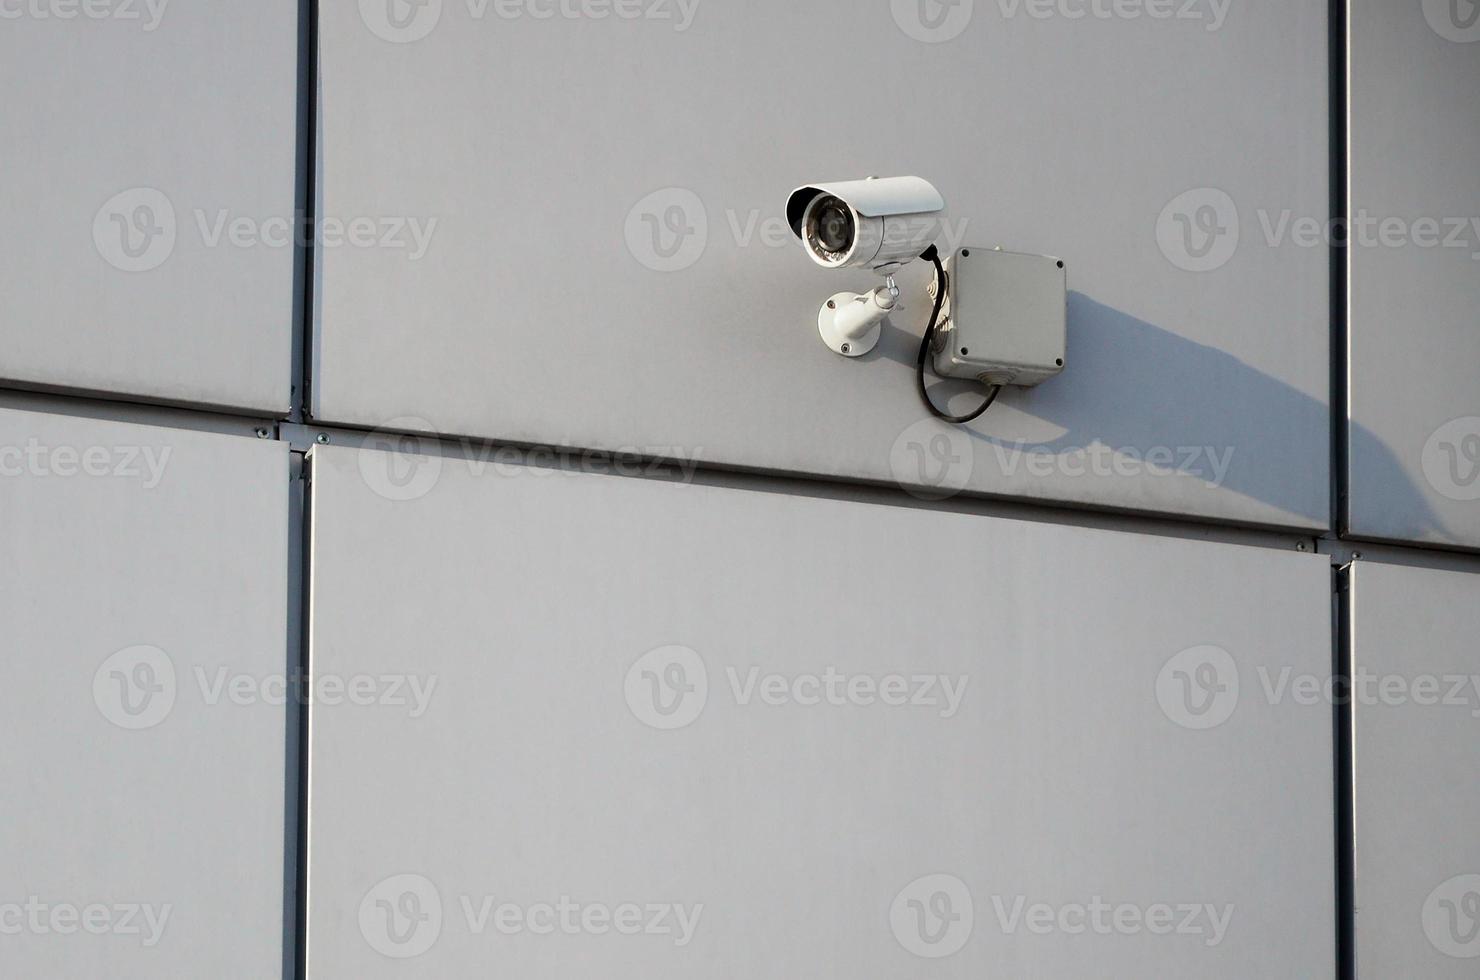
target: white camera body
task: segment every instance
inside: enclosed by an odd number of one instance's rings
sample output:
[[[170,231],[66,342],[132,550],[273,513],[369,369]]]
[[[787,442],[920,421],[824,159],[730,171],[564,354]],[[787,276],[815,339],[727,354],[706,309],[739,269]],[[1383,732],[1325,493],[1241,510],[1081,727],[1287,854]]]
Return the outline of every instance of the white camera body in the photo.
[[[939,215],[946,203],[934,186],[920,177],[907,176],[822,183],[800,187],[791,194],[787,204],[787,219],[795,235],[814,262],[827,268],[867,268],[882,274],[890,274],[916,258],[938,238],[941,230]]]
[[[946,204],[936,188],[923,178],[908,176],[821,183],[804,186],[792,192],[787,203],[787,221],[806,252],[817,264],[830,269],[865,268],[888,277],[929,248],[941,233],[939,215]],[[849,357],[864,356],[876,345],[883,321],[897,304],[898,292],[891,277],[888,285],[864,294],[841,292],[831,296],[818,313],[818,331],[830,350]]]

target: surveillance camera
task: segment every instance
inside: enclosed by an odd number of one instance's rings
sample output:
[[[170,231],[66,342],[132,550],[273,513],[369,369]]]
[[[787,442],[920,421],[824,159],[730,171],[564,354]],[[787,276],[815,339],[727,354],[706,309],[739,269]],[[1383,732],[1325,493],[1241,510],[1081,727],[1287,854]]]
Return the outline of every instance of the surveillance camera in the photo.
[[[893,276],[897,270],[918,257],[933,264],[936,276],[930,289],[933,305],[916,357],[916,388],[929,414],[948,423],[965,424],[979,417],[991,406],[1005,385],[1031,387],[1059,373],[1065,366],[1066,282],[1062,258],[1007,252],[999,248],[959,248],[951,258],[949,270],[936,245],[944,199],[930,183],[918,177],[897,177],[806,185],[792,192],[787,203],[787,221],[813,262],[827,268],[866,268],[886,276],[886,285],[862,294],[841,291],[828,299],[817,315],[818,330],[826,345],[838,354],[856,358],[871,351],[879,339],[882,322],[898,304],[900,293]],[[987,388],[984,399],[971,412],[952,415],[933,403],[925,379],[927,360],[938,376],[975,379]]]
[[[946,206],[941,194],[927,181],[918,177],[892,177],[816,184],[802,187],[792,193],[787,203],[787,219],[794,233],[813,260],[826,268],[866,268],[888,275],[919,256],[936,240],[940,231],[939,213]]]
[[[870,352],[877,342],[882,321],[895,306],[899,294],[891,275],[929,249],[940,233],[939,213],[944,207],[944,199],[929,182],[915,176],[823,183],[795,189],[787,203],[788,223],[810,257],[824,268],[867,268],[890,277],[887,285],[865,294],[843,292],[832,295],[818,313],[818,329],[826,344],[837,353],[854,358]]]

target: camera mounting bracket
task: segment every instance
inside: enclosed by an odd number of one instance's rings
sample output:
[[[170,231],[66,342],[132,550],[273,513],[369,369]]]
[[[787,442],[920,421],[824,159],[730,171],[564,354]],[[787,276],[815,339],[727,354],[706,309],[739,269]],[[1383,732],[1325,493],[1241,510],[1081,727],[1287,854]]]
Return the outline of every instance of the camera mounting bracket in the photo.
[[[825,344],[836,353],[849,357],[858,357],[868,353],[875,347],[881,332],[882,322],[896,306],[900,291],[891,274],[886,279],[886,284],[867,293],[839,292],[830,297],[818,312],[818,330]]]

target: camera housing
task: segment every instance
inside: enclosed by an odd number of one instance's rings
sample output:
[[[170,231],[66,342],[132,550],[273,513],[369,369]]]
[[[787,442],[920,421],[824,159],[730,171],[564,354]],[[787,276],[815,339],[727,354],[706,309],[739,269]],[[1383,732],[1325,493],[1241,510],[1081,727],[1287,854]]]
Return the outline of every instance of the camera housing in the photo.
[[[933,369],[941,377],[974,379],[988,385],[1034,386],[1062,372],[1066,354],[1066,269],[1059,257],[968,246],[959,249],[945,261],[948,289],[932,344]]]
[[[813,261],[826,268],[865,268],[888,275],[921,255],[939,236],[941,228],[939,216],[946,203],[935,187],[921,177],[906,176],[821,183],[803,186],[793,191],[787,202],[787,219],[793,232]]]

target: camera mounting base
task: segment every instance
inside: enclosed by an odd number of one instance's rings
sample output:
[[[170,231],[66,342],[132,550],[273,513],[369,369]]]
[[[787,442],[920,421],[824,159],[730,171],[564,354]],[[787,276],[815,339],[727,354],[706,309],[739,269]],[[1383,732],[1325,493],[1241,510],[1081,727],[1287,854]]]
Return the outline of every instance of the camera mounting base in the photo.
[[[818,312],[818,331],[826,345],[836,353],[849,357],[858,357],[869,353],[876,345],[879,338],[883,319],[888,316],[895,304],[896,291],[881,287],[868,293],[839,292],[830,297]]]

